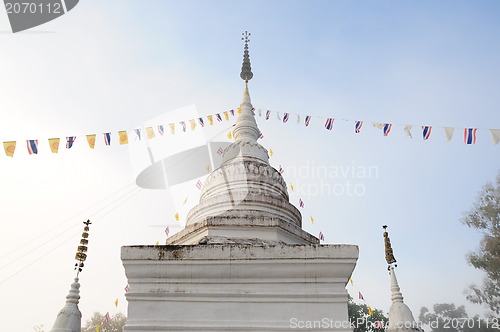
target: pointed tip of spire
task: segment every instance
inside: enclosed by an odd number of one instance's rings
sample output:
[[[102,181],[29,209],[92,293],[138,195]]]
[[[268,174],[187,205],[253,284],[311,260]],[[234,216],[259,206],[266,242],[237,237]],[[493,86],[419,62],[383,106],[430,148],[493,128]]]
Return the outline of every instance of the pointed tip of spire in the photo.
[[[246,84],[253,76],[253,74],[251,70],[250,57],[249,59],[248,43],[250,40],[249,38],[251,34],[246,31],[242,33],[243,37],[242,40],[244,40],[245,44],[244,48],[244,52],[242,68],[240,75],[240,76],[245,82]]]

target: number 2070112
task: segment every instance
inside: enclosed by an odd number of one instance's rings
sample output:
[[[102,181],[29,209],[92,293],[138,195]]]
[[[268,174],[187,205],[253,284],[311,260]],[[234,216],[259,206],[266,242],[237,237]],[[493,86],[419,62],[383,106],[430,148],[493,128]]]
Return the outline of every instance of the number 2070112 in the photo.
[[[8,14],[32,14],[43,13],[62,14],[63,10],[60,3],[49,3],[45,4],[39,3],[41,4],[26,2],[21,3],[4,3]]]

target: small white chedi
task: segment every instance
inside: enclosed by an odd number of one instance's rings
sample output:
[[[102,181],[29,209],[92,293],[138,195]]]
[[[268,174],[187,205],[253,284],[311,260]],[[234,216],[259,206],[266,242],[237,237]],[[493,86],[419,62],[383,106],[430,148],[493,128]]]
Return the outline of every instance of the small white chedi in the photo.
[[[248,52],[248,35],[244,34],[245,50],[241,76],[245,83],[243,99],[233,132],[235,140],[224,152],[224,162],[206,179],[199,203],[189,212],[185,229],[169,238],[165,246],[123,246],[121,256],[130,288],[127,294],[128,311],[125,331],[155,332],[180,331],[218,331],[288,331],[300,329],[310,331],[353,331],[348,323],[347,304],[348,295],[345,288],[358,259],[358,247],[354,245],[320,245],[318,239],[302,229],[300,212],[290,203],[285,183],[280,173],[269,165],[267,150],[257,142],[260,133],[254,117],[247,83],[252,77]]]

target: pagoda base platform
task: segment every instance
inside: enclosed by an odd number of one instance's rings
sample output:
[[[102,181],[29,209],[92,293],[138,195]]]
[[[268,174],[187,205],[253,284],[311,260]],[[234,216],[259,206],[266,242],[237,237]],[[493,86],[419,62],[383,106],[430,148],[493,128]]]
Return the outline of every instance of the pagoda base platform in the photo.
[[[352,331],[348,324],[347,305],[348,295],[345,288],[358,259],[358,247],[353,245],[283,244],[283,243],[254,242],[250,244],[240,243],[153,246],[122,246],[121,256],[130,288],[126,296],[128,303],[128,317],[124,331],[145,332],[153,331],[157,332],[178,331],[189,332],[254,331]]]

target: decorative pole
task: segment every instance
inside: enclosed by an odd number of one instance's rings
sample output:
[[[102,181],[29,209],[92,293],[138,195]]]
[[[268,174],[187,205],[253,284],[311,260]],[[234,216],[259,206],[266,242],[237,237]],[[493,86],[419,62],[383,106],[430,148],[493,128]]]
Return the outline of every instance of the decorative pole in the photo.
[[[91,224],[90,220],[86,220],[88,221],[82,223],[86,226],[84,226],[84,232],[82,233],[82,237],[80,241],[80,244],[75,255],[75,259],[78,261],[75,265],[75,270],[77,270],[77,276],[76,276],[78,279],[79,274],[82,270],[84,266],[84,261],[86,260],[87,256],[86,251],[87,253],[88,247],[87,247],[89,240],[88,242],[89,232],[89,225]]]
[[[390,239],[388,235],[387,229],[388,225],[384,225],[383,227],[384,231],[383,235],[384,239],[385,251],[385,257],[388,265],[388,270],[390,270],[393,264],[397,262],[393,254],[393,250],[391,244]],[[394,266],[397,267],[397,265]]]

